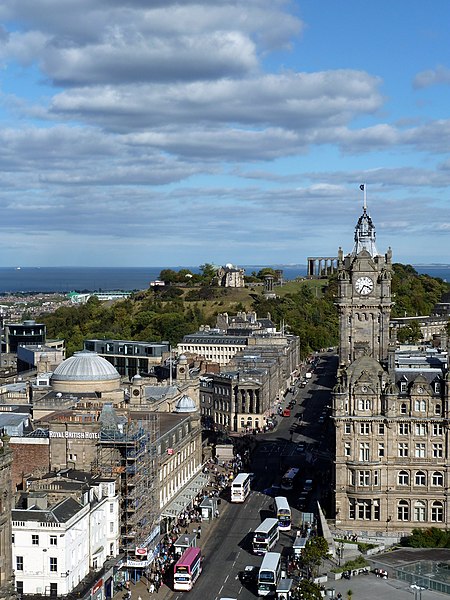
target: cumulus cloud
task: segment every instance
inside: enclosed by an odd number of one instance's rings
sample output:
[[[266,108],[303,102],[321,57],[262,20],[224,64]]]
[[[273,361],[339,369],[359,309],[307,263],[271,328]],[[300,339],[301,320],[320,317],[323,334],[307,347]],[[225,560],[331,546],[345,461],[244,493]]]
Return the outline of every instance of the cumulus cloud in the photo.
[[[436,213],[427,192],[450,185],[450,167],[442,161],[437,169],[421,163],[402,168],[386,167],[370,170],[332,170],[327,158],[340,152],[345,159],[369,155],[377,165],[380,151],[413,153],[430,156],[446,155],[450,142],[450,121],[411,115],[390,122],[383,78],[360,68],[330,68],[324,59],[322,70],[308,69],[301,54],[285,68],[270,61],[301,41],[305,23],[297,16],[297,3],[283,0],[67,0],[4,0],[0,6],[0,59],[5,76],[0,117],[7,126],[0,130],[1,230],[13,249],[20,247],[11,236],[28,230],[47,232],[50,239],[82,239],[91,248],[99,237],[107,244],[137,241],[146,249],[175,246],[183,223],[183,243],[202,252],[204,240],[214,239],[214,247],[228,251],[232,231],[237,250],[256,253],[270,249],[281,261],[283,252],[298,242],[298,227],[313,251],[320,252],[318,235],[327,241],[339,218],[354,223],[354,207],[349,208],[349,192],[366,180],[393,221],[407,229],[422,230],[417,220],[404,216],[407,199],[421,217]],[[440,67],[416,75],[415,88],[449,82],[448,68]],[[407,186],[414,199],[399,198],[400,189]],[[307,227],[314,214],[322,216],[314,228]],[[387,194],[397,194],[397,205]],[[326,149],[324,161],[318,150]],[[288,168],[278,169],[284,159]]]

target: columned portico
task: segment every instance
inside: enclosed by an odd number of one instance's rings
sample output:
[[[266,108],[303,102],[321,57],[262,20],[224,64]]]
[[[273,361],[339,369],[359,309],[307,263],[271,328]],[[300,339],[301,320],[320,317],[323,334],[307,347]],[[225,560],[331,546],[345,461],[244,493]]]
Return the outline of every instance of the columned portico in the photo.
[[[334,273],[337,271],[338,261],[338,257],[307,257],[307,274],[308,278],[315,278],[324,277]]]

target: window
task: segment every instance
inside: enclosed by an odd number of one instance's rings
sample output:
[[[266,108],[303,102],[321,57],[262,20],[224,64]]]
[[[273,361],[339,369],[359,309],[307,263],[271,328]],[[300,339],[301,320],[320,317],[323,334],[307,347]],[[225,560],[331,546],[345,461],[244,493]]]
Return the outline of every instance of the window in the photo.
[[[360,443],[360,447],[359,458],[360,461],[369,461],[370,459],[370,450],[369,443]]]
[[[348,457],[352,456],[351,455],[351,444],[348,442],[346,442],[344,446],[344,455]]]
[[[373,484],[374,486],[378,486],[379,484],[379,474],[378,470],[374,470],[373,473]]]
[[[58,596],[57,587],[57,583],[50,583],[50,597],[54,597],[53,598]]]
[[[414,507],[414,519],[415,521],[419,521],[421,522],[426,521],[426,506],[425,502],[421,501],[416,501]]]
[[[358,471],[358,482],[360,486],[369,486],[370,484],[370,471],[366,470],[362,471]]]
[[[18,596],[21,597],[22,597],[24,589],[24,586],[23,581],[17,581],[15,582],[16,586],[16,591]]]
[[[385,448],[384,443],[379,443],[378,446],[378,457],[384,457],[385,455]]]
[[[370,433],[370,424],[368,423],[360,423],[360,434],[365,435],[369,435]]]
[[[114,522],[110,522],[110,533],[114,533]]]
[[[426,425],[423,423],[416,423],[415,427],[415,431],[416,435],[421,436],[425,436],[427,432],[426,431]]]
[[[444,518],[443,506],[442,502],[438,501],[434,501],[431,506],[431,521],[436,522],[443,522]]]
[[[402,393],[406,393],[407,391],[407,382],[405,381],[401,381],[400,384],[400,392]]]
[[[109,506],[109,511],[111,515],[114,511],[114,503],[110,503]]]
[[[416,443],[415,446],[415,457],[418,458],[425,458],[426,456],[426,444],[424,443]]]
[[[402,403],[400,406],[400,413],[403,414],[407,414],[407,407],[406,403]]]
[[[39,535],[35,534],[32,534],[32,545],[39,545]]]
[[[399,423],[399,435],[409,435],[409,424],[407,423]]]
[[[435,407],[435,413],[436,415],[440,415],[441,413],[441,406],[440,404],[436,404]]]
[[[359,500],[358,503],[358,518],[361,519],[366,520],[370,520],[371,518],[371,501],[369,500]]]
[[[349,519],[351,520],[355,520],[356,518],[356,503],[355,499],[350,498],[349,501]]]
[[[50,557],[49,560],[50,568],[50,572],[57,572],[57,558],[55,557]]]
[[[441,386],[440,382],[435,382],[434,385],[434,392],[437,394],[439,394],[441,390]]]
[[[422,471],[417,471],[415,475],[415,485],[420,486],[425,486],[426,484],[426,474]]]
[[[409,474],[408,472],[403,470],[398,473],[398,485],[409,485]]]
[[[415,400],[414,407],[416,412],[425,412],[426,410],[426,404],[425,400]]]
[[[443,426],[440,424],[434,423],[433,426],[432,435],[435,436],[441,436],[443,433]]]
[[[50,543],[50,545],[56,546],[57,544],[57,536],[55,535],[50,535],[49,541]]]
[[[385,431],[385,427],[384,423],[379,423],[378,426],[378,434],[380,435],[384,435]]]
[[[436,458],[442,458],[443,456],[443,444],[441,443],[433,443],[432,445],[432,449],[433,457]]]
[[[398,502],[397,509],[397,516],[399,521],[408,521],[409,519],[409,506],[407,501],[405,500],[401,500]]]
[[[377,521],[381,520],[380,519],[380,505],[379,500],[374,500],[373,503],[373,519]]]
[[[443,474],[440,472],[433,472],[431,480],[431,484],[434,486],[437,486],[442,487],[443,485]]]
[[[398,446],[398,456],[401,457],[407,457],[408,455],[408,444],[406,443],[399,443]]]
[[[351,423],[346,422],[344,425],[344,433],[346,434],[350,434],[351,432]]]
[[[359,399],[358,402],[358,409],[361,410],[370,410],[371,407],[371,403],[369,399]]]
[[[16,570],[19,571],[23,571],[24,569],[23,556],[16,556]]]

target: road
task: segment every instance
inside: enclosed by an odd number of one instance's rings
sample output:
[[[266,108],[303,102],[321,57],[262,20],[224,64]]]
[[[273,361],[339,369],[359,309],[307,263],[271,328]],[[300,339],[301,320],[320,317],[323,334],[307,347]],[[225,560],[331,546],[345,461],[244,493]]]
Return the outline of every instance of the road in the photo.
[[[287,394],[283,402],[284,407],[294,398],[296,402],[290,417],[278,417],[278,426],[274,431],[258,435],[258,444],[252,456],[252,470],[255,474],[253,490],[244,504],[228,504],[224,507],[211,535],[203,548],[205,557],[203,573],[190,593],[190,599],[217,600],[223,597],[247,600],[256,598],[256,588],[242,587],[238,574],[247,565],[260,566],[262,558],[251,554],[251,534],[264,518],[274,515],[270,508],[274,500],[263,491],[278,483],[284,470],[291,466],[300,466],[301,478],[295,491],[288,498],[294,507],[304,478],[314,478],[315,486],[308,508],[313,508],[316,499],[323,494],[323,477],[319,474],[327,469],[329,453],[329,437],[323,433],[329,429],[328,417],[320,424],[319,418],[330,404],[331,393],[337,357],[327,355],[321,358],[313,376],[305,388],[296,388],[294,394]],[[284,553],[292,546],[295,531],[300,521],[300,513],[293,507],[293,528],[291,532],[281,533],[279,542],[274,550]],[[299,453],[297,446],[298,442],[305,442],[306,450]],[[175,593],[172,598],[181,599],[183,593]]]

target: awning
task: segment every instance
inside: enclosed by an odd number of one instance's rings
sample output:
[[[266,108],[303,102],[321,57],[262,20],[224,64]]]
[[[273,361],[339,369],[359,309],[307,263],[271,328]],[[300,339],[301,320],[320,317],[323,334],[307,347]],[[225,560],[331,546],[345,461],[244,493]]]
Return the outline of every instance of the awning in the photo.
[[[192,501],[195,497],[209,482],[209,475],[200,472],[179,492],[175,496],[161,511],[161,517],[169,517],[174,518],[179,516]]]

